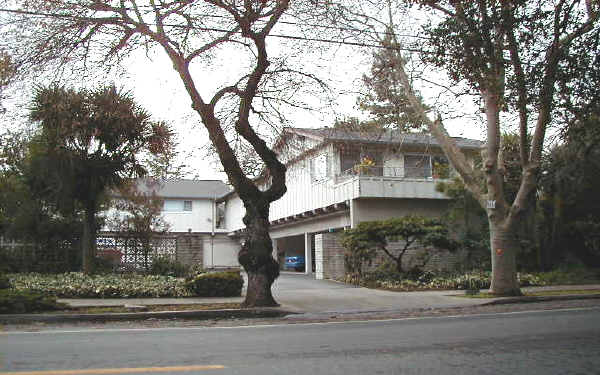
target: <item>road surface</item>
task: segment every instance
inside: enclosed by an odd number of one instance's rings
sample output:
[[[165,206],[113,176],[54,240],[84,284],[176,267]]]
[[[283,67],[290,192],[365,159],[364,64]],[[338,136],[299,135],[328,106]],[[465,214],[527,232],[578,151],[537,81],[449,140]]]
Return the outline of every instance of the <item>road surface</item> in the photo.
[[[0,333],[0,375],[15,373],[49,375],[145,373],[162,374],[396,374],[600,374],[600,307],[548,311],[486,314],[466,316],[417,318],[379,321],[211,328],[201,327],[142,329],[114,329]]]

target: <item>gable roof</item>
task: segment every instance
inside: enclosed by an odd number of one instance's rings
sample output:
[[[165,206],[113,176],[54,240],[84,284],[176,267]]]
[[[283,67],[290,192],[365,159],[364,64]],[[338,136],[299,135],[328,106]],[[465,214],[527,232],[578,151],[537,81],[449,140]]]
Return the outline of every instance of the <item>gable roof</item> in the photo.
[[[150,192],[154,191],[160,198],[178,198],[201,199],[217,199],[223,197],[231,191],[231,188],[222,181],[218,180],[199,180],[177,179],[165,180],[143,179],[137,179],[137,185],[139,192]]]
[[[431,135],[422,133],[408,133],[397,130],[386,130],[379,132],[362,132],[336,128],[287,128],[286,131],[324,142],[355,142],[377,144],[393,144],[416,145],[431,145],[438,146],[440,145],[436,138]],[[452,137],[459,148],[470,149],[480,149],[484,143],[478,140],[459,137]]]

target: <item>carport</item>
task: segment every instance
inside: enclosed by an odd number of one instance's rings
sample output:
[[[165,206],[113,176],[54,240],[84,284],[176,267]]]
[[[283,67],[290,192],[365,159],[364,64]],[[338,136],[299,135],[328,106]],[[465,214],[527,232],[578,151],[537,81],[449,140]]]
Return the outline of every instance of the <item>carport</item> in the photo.
[[[285,258],[291,256],[303,256],[305,260],[305,274],[312,274],[314,270],[315,249],[314,242],[314,234],[309,233],[299,235],[295,235],[278,238],[273,239],[274,254],[277,253],[277,258],[280,264],[280,269],[284,270]],[[313,266],[308,267],[309,263]]]

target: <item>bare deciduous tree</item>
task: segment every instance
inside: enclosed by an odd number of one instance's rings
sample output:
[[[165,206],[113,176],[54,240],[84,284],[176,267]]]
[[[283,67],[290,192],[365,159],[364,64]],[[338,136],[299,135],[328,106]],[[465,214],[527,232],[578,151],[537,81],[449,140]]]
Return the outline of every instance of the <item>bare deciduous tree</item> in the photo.
[[[425,27],[425,34],[415,43],[403,42],[397,34],[392,15],[398,5],[390,0],[372,2],[381,6],[386,16],[382,18],[359,17],[354,9],[347,20],[367,30],[379,29],[390,41],[380,38],[383,47],[396,51],[396,57],[389,61],[403,87],[411,105],[435,137],[470,191],[487,212],[490,229],[493,274],[490,292],[500,295],[518,295],[520,291],[516,275],[516,228],[528,205],[528,200],[535,190],[546,132],[556,114],[558,102],[577,97],[578,93],[569,89],[573,82],[586,76],[587,71],[594,68],[596,58],[586,58],[586,54],[593,50],[597,55],[600,42],[600,8],[597,2],[589,0],[531,1],[409,1],[402,4],[416,4],[421,15],[433,16]],[[412,52],[428,65],[445,71],[454,84],[466,86],[482,104],[487,133],[483,170],[474,168],[446,131],[440,111],[432,105],[429,111],[417,94],[414,77],[410,75],[401,50]],[[505,181],[501,147],[501,129],[512,125],[506,118],[513,113],[517,119],[521,176],[519,187],[513,202],[507,201],[504,192]]]
[[[198,114],[231,184],[243,202],[246,212],[243,221],[246,226],[246,236],[239,254],[239,261],[248,273],[249,283],[245,306],[276,306],[270,287],[279,274],[279,266],[272,257],[272,244],[269,234],[269,206],[286,192],[285,168],[256,129],[258,123],[276,123],[283,105],[302,107],[291,91],[284,95],[284,90],[297,90],[298,82],[313,80],[313,76],[288,67],[285,57],[275,58],[267,52],[267,39],[284,14],[290,10],[290,0],[262,0],[258,1],[206,0],[202,1],[182,0],[122,0],[8,1],[14,6],[5,15],[1,26],[8,40],[15,43],[17,67],[28,71],[52,65],[56,68],[82,69],[86,73],[96,62],[111,67],[140,48],[148,52],[161,51],[168,56],[190,99],[192,108]],[[242,137],[260,158],[266,167],[265,173],[271,182],[268,189],[261,190],[246,174],[232,147],[232,137]],[[215,72],[231,75],[238,70],[243,71],[238,77],[215,88],[210,82]],[[295,3],[295,9],[315,9],[309,1]],[[217,60],[223,52],[230,58]]]

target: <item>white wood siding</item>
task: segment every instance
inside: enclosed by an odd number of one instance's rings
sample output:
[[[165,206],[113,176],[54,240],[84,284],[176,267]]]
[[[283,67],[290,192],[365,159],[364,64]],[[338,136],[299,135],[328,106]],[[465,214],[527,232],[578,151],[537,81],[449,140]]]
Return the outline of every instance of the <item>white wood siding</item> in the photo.
[[[430,178],[407,178],[392,176],[357,176],[335,177],[340,173],[339,152],[330,145],[321,150],[288,166],[287,179],[287,192],[283,197],[271,204],[269,220],[275,220],[359,198],[404,198],[427,199],[448,199],[445,195],[436,191],[435,186],[438,181]],[[225,218],[226,228],[233,231],[244,228],[242,217],[245,211],[240,199],[234,194],[227,200]],[[329,178],[324,181],[313,181],[310,168],[311,160],[324,154],[328,154],[328,163]],[[403,168],[403,153],[386,154],[384,165],[393,168]]]

